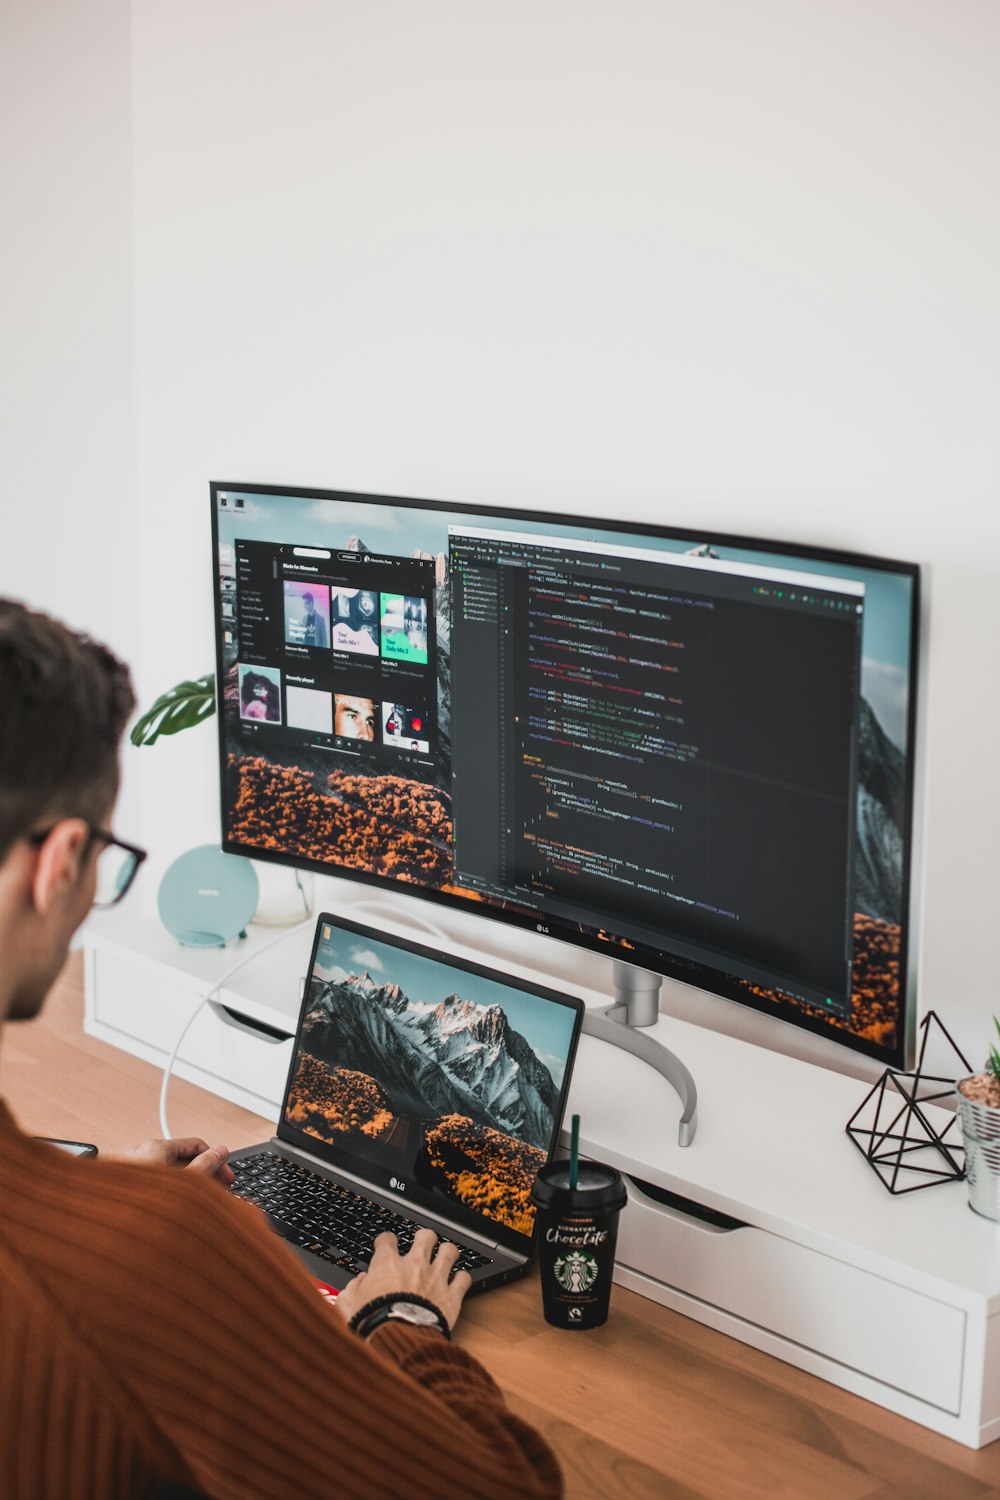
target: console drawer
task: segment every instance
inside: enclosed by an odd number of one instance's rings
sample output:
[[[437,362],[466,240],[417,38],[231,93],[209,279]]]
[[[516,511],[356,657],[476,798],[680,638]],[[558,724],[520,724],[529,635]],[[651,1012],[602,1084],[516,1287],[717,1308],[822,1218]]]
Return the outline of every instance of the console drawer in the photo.
[[[621,1215],[616,1262],[677,1291],[949,1413],[959,1413],[966,1318],[963,1311],[837,1259],[752,1226],[720,1228],[655,1201],[626,1178],[630,1200]]]
[[[240,1023],[205,1006],[186,1035],[175,1068],[177,1074],[275,1120],[280,1110],[291,1052],[292,1038],[278,1039],[256,1028],[245,1017]],[[190,988],[97,949],[92,955],[94,970],[90,1009],[96,1034],[164,1067],[179,1036],[201,1001]]]

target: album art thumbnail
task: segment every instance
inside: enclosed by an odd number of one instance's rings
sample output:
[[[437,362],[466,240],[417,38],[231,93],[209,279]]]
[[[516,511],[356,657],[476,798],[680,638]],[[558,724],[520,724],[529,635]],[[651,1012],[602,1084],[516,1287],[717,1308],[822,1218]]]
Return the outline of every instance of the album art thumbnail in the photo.
[[[330,603],[328,586],[311,582],[284,580],[285,639],[287,644],[324,648],[329,645],[329,625]]]
[[[428,734],[428,717],[426,710],[409,708],[392,702],[382,702],[382,738],[385,745],[398,749],[428,753],[430,749]]]
[[[370,698],[346,694],[334,694],[334,735],[373,743],[376,738],[376,713],[374,701]]]
[[[427,603],[423,597],[384,593],[381,597],[381,620],[382,636],[381,653],[384,658],[426,664],[428,660]]]
[[[251,666],[239,664],[239,693],[241,718],[248,721],[259,720],[278,724],[282,722],[280,689],[281,675],[279,669],[262,666]]]
[[[286,711],[288,727],[324,734],[332,734],[333,716],[333,701],[331,693],[305,687],[286,685]]]
[[[332,649],[376,657],[379,653],[380,628],[379,623],[379,596],[377,591],[334,587],[331,591],[332,617]]]

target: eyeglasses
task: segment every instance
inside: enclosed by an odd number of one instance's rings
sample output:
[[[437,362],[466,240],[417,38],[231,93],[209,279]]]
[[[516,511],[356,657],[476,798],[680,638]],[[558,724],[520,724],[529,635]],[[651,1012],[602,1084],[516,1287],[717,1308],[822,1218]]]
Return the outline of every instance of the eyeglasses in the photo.
[[[104,846],[99,852],[97,862],[97,877],[93,905],[95,909],[109,908],[121,901],[129,890],[142,863],[147,857],[147,851],[118,839],[114,834],[87,822],[89,835],[88,850],[97,841]],[[51,827],[27,836],[29,842],[36,846],[41,846],[53,831]]]

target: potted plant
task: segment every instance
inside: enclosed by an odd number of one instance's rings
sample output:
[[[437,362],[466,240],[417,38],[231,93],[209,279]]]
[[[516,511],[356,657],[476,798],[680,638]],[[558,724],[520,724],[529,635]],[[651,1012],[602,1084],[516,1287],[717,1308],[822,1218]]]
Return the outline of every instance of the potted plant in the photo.
[[[969,1187],[969,1204],[974,1211],[992,1220],[1000,1220],[1000,1048],[993,1043],[984,1070],[957,1083],[958,1109],[966,1155],[966,1171]],[[1000,1021],[994,1015],[994,1024],[1000,1041]]]
[[[147,712],[140,718],[131,731],[131,744],[138,746],[150,746],[163,734],[173,734],[201,723],[215,712],[215,674],[208,674],[195,680],[186,680],[159,696]]]

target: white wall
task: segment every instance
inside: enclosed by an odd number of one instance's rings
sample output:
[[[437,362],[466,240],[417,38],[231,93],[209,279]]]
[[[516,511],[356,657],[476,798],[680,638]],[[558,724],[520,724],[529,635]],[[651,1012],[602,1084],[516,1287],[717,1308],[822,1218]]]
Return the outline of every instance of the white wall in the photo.
[[[178,0],[134,6],[135,262],[143,693],[211,667],[208,479],[301,483],[570,510],[801,539],[911,558],[930,565],[924,994],[979,1056],[992,1008],[992,931],[1000,884],[992,849],[1000,832],[993,748],[1000,740],[995,681],[1000,633],[997,545],[1000,207],[998,203],[1000,10],[989,0],[566,0],[285,0]],[[218,832],[214,741],[208,729],[141,754],[145,833],[160,861]]]
[[[0,549],[0,595],[26,600],[107,641],[130,662],[137,659],[140,616],[135,458],[132,328],[131,82],[130,5],[120,0],[1,0],[0,31],[0,486],[3,531]],[[123,829],[139,824],[139,799],[128,764],[119,824]]]

